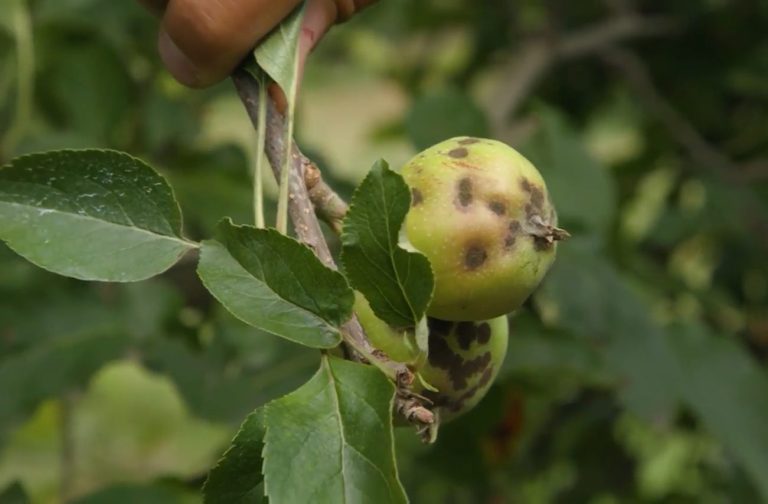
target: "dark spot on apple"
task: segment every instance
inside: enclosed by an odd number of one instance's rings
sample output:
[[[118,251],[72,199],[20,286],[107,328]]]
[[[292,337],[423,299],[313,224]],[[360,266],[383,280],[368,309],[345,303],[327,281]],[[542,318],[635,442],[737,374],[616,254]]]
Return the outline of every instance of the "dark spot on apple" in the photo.
[[[481,246],[472,244],[468,247],[465,252],[464,262],[467,269],[470,270],[475,270],[482,266],[487,259],[487,251]]]
[[[472,376],[482,371],[489,366],[491,359],[491,352],[486,352],[470,360],[465,361],[462,356],[455,353],[450,347],[445,337],[435,332],[430,331],[428,344],[429,346],[429,355],[428,359],[431,365],[447,371],[453,386],[455,390],[461,390],[467,387],[467,380]]]
[[[485,322],[483,322],[476,327],[476,334],[477,340],[479,344],[486,344],[490,341],[491,333],[491,328],[489,324]]]
[[[488,206],[491,211],[496,215],[503,216],[506,212],[506,206],[504,202],[494,200],[494,201],[489,202]]]
[[[553,242],[549,240],[537,236],[533,236],[534,249],[539,252],[544,251],[550,250],[553,246]]]
[[[463,139],[458,142],[458,144],[463,145],[469,145],[474,144],[480,142],[480,140],[476,138],[472,137],[468,137],[464,139]]]
[[[526,178],[521,178],[520,181],[521,188],[526,192],[531,192],[532,185],[531,185],[530,181]]]
[[[459,205],[463,207],[467,207],[472,203],[473,199],[473,195],[472,191],[473,187],[472,180],[467,177],[460,179],[457,185],[458,201]]]
[[[459,147],[451,150],[448,153],[449,156],[456,159],[464,158],[468,156],[468,151],[467,149],[463,147]]]
[[[467,350],[470,348],[472,342],[476,339],[476,334],[474,322],[464,321],[458,323],[456,329],[456,335],[459,345],[462,349]]]
[[[433,333],[436,335],[446,336],[449,335],[451,331],[454,324],[453,322],[435,318],[432,317],[428,317],[427,321],[430,337]]]
[[[415,207],[422,203],[423,199],[423,195],[419,189],[413,188],[412,191],[412,199],[411,206]]]
[[[513,247],[516,241],[517,236],[521,230],[521,225],[518,221],[514,220],[509,223],[506,236],[504,240],[504,245],[505,249],[509,249]]]
[[[529,220],[534,214],[534,208],[532,204],[531,203],[527,203],[524,208],[526,216]]]
[[[451,380],[455,390],[464,390],[468,385],[467,380],[474,375],[483,371],[490,365],[491,359],[491,352],[486,352],[481,355],[467,361],[463,361],[459,357],[459,361],[454,363],[448,370]]]
[[[544,197],[543,192],[540,188],[536,187],[531,187],[531,195],[530,199],[531,203],[535,208],[539,210],[543,210]]]

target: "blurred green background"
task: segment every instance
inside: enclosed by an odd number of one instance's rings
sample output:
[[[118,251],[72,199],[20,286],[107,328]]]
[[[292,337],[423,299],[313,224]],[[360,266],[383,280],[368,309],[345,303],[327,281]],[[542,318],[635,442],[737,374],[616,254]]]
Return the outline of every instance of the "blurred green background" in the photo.
[[[397,432],[401,476],[414,503],[741,503],[768,502],[768,3],[763,0],[578,1],[488,0],[385,0],[329,34],[310,61],[300,99],[297,137],[334,187],[347,196],[378,157],[398,166],[420,149],[455,134],[489,136],[508,142],[528,155],[544,174],[565,227],[575,236],[560,247],[558,262],[534,297],[511,319],[510,351],[498,382],[478,409],[444,428],[436,446],[422,446],[410,429]],[[156,280],[130,285],[81,283],[38,270],[0,244],[0,502],[32,502],[137,503],[200,502],[199,486],[243,418],[253,408],[300,385],[315,369],[317,355],[249,328],[227,315],[202,289],[190,258]],[[222,215],[249,222],[254,133],[229,82],[205,91],[184,90],[163,71],[155,52],[156,21],[129,0],[4,0],[0,7],[0,162],[24,153],[55,148],[106,147],[121,149],[150,161],[169,177],[182,203],[188,236],[206,238]]]

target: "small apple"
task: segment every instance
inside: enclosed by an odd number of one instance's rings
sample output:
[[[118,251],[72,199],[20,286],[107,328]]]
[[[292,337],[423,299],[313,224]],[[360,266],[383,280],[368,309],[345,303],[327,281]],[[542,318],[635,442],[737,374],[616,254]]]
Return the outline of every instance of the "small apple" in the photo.
[[[437,411],[441,422],[448,421],[472,409],[486,394],[496,377],[506,354],[509,333],[507,316],[501,316],[487,321],[470,321],[452,322],[432,318],[428,318],[429,334],[429,348],[428,359],[418,370],[421,376],[438,391],[426,390],[420,392],[433,402],[433,411]]]
[[[518,308],[539,284],[555,258],[556,242],[568,236],[566,232],[556,227],[557,217],[542,176],[531,163],[511,147],[494,140],[466,137],[458,137],[439,143],[418,154],[402,168],[401,173],[412,192],[412,203],[404,225],[405,235],[412,246],[427,256],[435,274],[435,293],[427,314],[440,319],[458,321],[490,319],[510,312]]]

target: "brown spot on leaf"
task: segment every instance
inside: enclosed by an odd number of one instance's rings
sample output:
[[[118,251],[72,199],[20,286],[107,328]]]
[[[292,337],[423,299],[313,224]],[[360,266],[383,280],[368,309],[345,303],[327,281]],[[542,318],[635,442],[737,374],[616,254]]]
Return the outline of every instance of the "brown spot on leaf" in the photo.
[[[474,144],[480,142],[480,140],[476,138],[472,137],[468,137],[464,139],[463,139],[458,142],[458,144],[463,145],[469,145]]]
[[[488,206],[491,211],[497,215],[502,216],[506,213],[506,206],[504,202],[495,200],[490,202],[489,202]]]
[[[464,178],[460,179],[457,185],[458,201],[460,206],[465,207],[471,204],[473,200],[473,187],[471,178]]]
[[[468,151],[467,149],[463,147],[459,147],[451,150],[448,153],[449,156],[456,159],[464,158],[468,156]]]
[[[423,196],[420,190],[416,188],[412,188],[412,197],[411,206],[413,207],[417,206],[422,203],[423,199]]]
[[[464,260],[465,267],[469,270],[474,270],[480,267],[484,264],[487,259],[487,253],[485,249],[481,246],[472,244],[466,250]]]

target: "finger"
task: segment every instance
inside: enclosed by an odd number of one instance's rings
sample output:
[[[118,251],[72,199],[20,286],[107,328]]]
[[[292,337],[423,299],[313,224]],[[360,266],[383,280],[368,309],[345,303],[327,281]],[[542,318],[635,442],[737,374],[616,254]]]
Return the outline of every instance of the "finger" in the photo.
[[[161,15],[166,6],[169,0],[138,0],[140,4],[141,4],[146,8],[155,14]]]
[[[303,75],[303,69],[308,55],[316,45],[319,40],[335,22],[338,16],[338,9],[335,0],[309,0],[306,7],[299,42],[299,66],[300,76]]]
[[[259,39],[265,35],[295,8],[301,0],[170,0],[167,5],[158,42],[160,55],[169,71],[182,83],[192,87],[205,87],[225,78],[242,59]]]
[[[299,72],[298,79],[300,84],[303,76],[304,68],[308,55],[315,46],[319,40],[327,31],[337,18],[337,9],[334,0],[309,0],[307,4],[302,23],[302,27],[299,38],[298,56],[299,58]],[[287,106],[287,100],[282,90],[277,85],[272,85],[269,89],[270,95],[275,102],[277,108],[281,113],[285,113]]]

